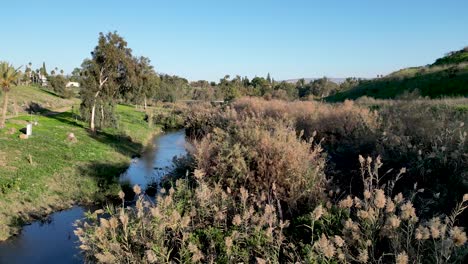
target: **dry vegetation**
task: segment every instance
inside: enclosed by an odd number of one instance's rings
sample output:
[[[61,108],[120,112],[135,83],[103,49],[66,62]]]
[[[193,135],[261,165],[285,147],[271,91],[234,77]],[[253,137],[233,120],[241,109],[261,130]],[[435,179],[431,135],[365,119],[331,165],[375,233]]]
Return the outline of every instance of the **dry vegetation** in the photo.
[[[463,212],[468,207],[466,121],[467,113],[461,105],[466,105],[466,100],[373,102],[369,105],[357,104],[351,101],[333,105],[314,102],[298,102],[270,101],[254,98],[243,98],[225,106],[195,105],[187,114],[185,124],[187,133],[194,143],[190,150],[190,157],[179,164],[184,164],[187,174],[171,176],[172,186],[164,187],[154,204],[145,198],[137,185],[134,192],[140,196],[135,207],[108,207],[109,217],[99,217],[103,210],[90,215],[90,221],[80,225],[76,232],[80,238],[81,248],[89,260],[107,263],[240,263],[459,263],[466,259],[467,248],[465,231],[467,215]]]

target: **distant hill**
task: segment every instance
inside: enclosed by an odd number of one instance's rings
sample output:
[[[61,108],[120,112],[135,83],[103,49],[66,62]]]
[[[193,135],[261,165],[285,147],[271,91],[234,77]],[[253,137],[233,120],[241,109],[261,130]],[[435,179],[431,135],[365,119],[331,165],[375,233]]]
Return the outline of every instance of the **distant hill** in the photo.
[[[405,68],[394,72],[384,77],[375,79],[362,81],[355,87],[327,98],[330,101],[342,101],[346,99],[356,99],[360,97],[365,96],[382,99],[398,97],[410,93],[416,93],[422,96],[427,96],[431,98],[436,98],[446,96],[468,96],[468,47],[461,50],[449,53],[445,56],[436,60],[433,64],[425,66]]]
[[[335,83],[340,84],[344,82],[346,78],[335,78],[327,77],[329,80]],[[283,80],[289,83],[295,83],[301,79],[301,78],[297,79],[293,79]],[[306,82],[307,83],[316,80],[321,78],[303,78]]]
[[[468,46],[463,49],[458,51],[451,52],[442,58],[437,59],[433,65],[436,66],[444,65],[457,64],[464,63],[468,63]]]

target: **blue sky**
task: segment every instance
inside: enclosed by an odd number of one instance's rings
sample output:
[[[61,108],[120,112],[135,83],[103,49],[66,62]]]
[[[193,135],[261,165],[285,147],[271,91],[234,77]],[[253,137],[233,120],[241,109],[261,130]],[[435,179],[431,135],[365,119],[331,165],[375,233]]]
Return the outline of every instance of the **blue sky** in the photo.
[[[224,0],[173,0],[159,1],[127,0],[79,0],[65,1],[43,0],[21,0],[2,3],[0,7],[3,27],[0,42],[0,60],[6,60],[18,66],[32,62],[36,68],[45,61],[49,70],[55,67],[63,69],[67,72],[80,65],[97,43],[98,32],[117,31],[125,37],[135,54],[149,57],[158,72],[180,75],[191,80],[205,79],[217,80],[226,74],[246,76],[265,76],[269,71],[276,80],[304,77],[345,77],[349,76],[374,77],[378,74],[385,74],[404,67],[428,64],[449,51],[459,49],[468,45],[468,0],[425,1],[415,0],[394,0],[388,1],[366,0],[325,0],[321,1],[277,0]]]

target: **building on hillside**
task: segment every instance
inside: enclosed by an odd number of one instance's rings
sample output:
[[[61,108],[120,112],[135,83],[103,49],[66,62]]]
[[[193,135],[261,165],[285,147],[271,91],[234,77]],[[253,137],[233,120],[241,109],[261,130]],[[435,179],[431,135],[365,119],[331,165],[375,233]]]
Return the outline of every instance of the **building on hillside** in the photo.
[[[42,84],[40,85],[44,87],[48,86],[48,84],[47,77],[44,75],[39,74],[39,83]]]
[[[73,87],[78,88],[80,87],[80,83],[76,82],[72,82],[70,81],[66,84],[66,88],[68,88]]]

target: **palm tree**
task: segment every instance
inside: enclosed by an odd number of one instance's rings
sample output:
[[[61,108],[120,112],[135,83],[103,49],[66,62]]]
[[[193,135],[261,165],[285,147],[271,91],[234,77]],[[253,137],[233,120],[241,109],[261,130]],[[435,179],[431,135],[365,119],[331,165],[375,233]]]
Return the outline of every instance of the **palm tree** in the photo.
[[[8,93],[10,90],[11,85],[15,83],[18,79],[20,76],[19,68],[17,69],[16,69],[11,65],[6,62],[1,62],[0,65],[0,86],[2,90],[3,94],[3,104],[2,117],[0,121],[0,128],[4,128],[5,124],[7,111],[8,101]]]

